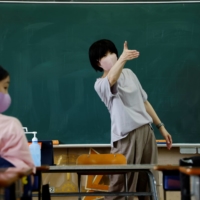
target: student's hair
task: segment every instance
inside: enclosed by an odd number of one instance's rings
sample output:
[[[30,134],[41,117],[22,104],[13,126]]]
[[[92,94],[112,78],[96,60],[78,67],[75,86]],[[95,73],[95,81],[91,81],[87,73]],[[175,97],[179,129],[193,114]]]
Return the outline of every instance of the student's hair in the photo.
[[[117,49],[112,41],[106,39],[102,39],[95,42],[90,46],[89,51],[89,56],[90,62],[93,68],[97,71],[103,72],[102,71],[104,70],[100,67],[99,66],[99,60],[105,56],[108,52],[113,53],[115,53],[117,56],[118,58],[118,53]]]
[[[1,81],[8,77],[9,75],[9,74],[0,64],[0,81]]]

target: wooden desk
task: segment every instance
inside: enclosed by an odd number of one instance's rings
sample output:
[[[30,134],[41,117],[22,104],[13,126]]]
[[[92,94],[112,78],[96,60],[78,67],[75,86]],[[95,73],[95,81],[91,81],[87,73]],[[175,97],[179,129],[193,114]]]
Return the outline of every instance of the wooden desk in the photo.
[[[70,193],[58,193],[59,196],[79,196],[79,199],[81,199],[81,196],[99,196],[97,195],[106,196],[152,196],[153,200],[158,200],[156,186],[154,177],[150,170],[154,168],[154,165],[148,165],[150,164],[144,165],[136,165],[130,164],[124,165],[121,164],[117,165],[75,165],[55,166],[49,166],[48,171],[46,166],[44,170],[40,169],[42,173],[77,173],[78,175],[78,187],[79,191],[78,192]],[[91,174],[91,172],[96,175],[108,174],[112,174],[114,170],[116,175],[116,173],[120,173],[137,172],[146,172],[148,175],[150,182],[150,192],[127,192],[129,191],[112,193],[106,192],[97,192],[91,193],[81,192],[80,187],[81,179],[81,175],[84,175]],[[126,182],[127,184],[127,180],[126,178]]]
[[[178,165],[156,165],[155,167],[154,165],[154,170],[163,171],[170,171],[168,170],[172,171],[176,170],[179,171],[179,167],[181,166]]]
[[[200,176],[200,168],[198,167],[179,167],[179,170],[183,173],[187,174],[188,175]]]

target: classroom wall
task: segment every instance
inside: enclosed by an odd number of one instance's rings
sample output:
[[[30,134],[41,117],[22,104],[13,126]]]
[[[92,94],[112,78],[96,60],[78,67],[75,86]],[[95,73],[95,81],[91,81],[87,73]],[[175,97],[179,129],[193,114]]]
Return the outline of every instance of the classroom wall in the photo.
[[[77,157],[82,154],[88,154],[89,152],[89,148],[55,148],[54,151],[54,160],[55,164],[75,164],[76,160]],[[72,186],[77,187],[77,175],[75,174],[70,174],[70,176],[66,174],[44,174],[43,177],[43,182],[44,184],[49,183],[51,188],[52,187],[56,187],[53,189],[61,190],[62,187],[65,187],[61,184],[65,183],[65,186],[68,185],[68,190],[72,189],[73,190]],[[199,154],[180,154],[179,149],[179,147],[173,147],[170,151],[166,149],[168,148],[163,147],[159,147],[158,152],[158,164],[179,164],[179,159],[186,157],[194,156]],[[176,200],[180,199],[180,192],[167,192],[167,200]],[[162,175],[163,174],[159,173],[159,184],[160,200],[163,200],[162,179]],[[51,197],[52,200],[76,200],[79,198],[73,197]],[[102,153],[108,153],[110,152],[110,148],[94,148],[97,152]],[[84,189],[85,181],[85,177],[83,177],[82,180],[82,189]]]

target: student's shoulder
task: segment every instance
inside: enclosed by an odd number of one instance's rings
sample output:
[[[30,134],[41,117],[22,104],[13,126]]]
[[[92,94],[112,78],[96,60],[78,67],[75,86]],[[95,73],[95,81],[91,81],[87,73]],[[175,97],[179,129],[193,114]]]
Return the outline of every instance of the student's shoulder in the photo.
[[[0,123],[5,125],[6,126],[12,128],[16,128],[14,129],[18,128],[22,129],[22,127],[21,123],[18,119],[14,117],[1,114],[0,115]]]

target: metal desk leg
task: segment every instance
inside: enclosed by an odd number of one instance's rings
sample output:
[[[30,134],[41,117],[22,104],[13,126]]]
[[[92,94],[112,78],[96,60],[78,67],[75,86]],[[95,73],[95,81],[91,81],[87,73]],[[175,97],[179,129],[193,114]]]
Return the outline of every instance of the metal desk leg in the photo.
[[[157,191],[154,177],[151,171],[147,171],[147,173],[149,178],[150,188],[153,199],[154,200],[158,200]]]
[[[42,173],[40,172],[38,172],[38,182],[39,186],[38,184],[39,189],[38,194],[38,200],[41,200],[41,196],[42,182]]]
[[[128,180],[127,173],[124,174],[124,179],[125,183],[124,184],[125,188],[125,192],[128,192]],[[128,200],[128,198],[129,197],[125,196],[125,200]]]
[[[78,191],[80,194],[81,190],[81,176],[78,172]],[[81,200],[81,195],[79,195],[78,200]]]

